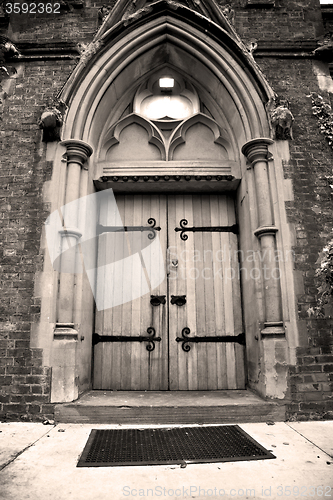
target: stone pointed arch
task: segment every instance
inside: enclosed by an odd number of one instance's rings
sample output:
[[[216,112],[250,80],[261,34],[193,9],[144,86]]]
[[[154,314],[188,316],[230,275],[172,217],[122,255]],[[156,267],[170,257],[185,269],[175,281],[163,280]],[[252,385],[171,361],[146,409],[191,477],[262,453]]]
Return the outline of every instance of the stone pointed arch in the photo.
[[[112,109],[118,104],[119,96],[124,97],[133,93],[138,84],[146,79],[151,71],[166,63],[183,73],[197,88],[205,92],[209,81],[211,99],[225,115],[225,122],[238,121],[236,134],[242,143],[252,138],[269,135],[269,122],[264,105],[274,97],[274,93],[256,64],[229,24],[228,31],[211,20],[181,5],[175,7],[163,0],[151,4],[151,11],[144,14],[144,22],[136,20],[126,28],[121,20],[97,37],[92,44],[97,51],[88,48],[89,58],[83,57],[58,97],[66,102],[69,108],[63,130],[64,138],[78,137],[89,142],[96,147],[96,139],[101,131],[96,124],[105,122],[107,118],[106,111]]]
[[[114,146],[120,143],[120,136],[126,127],[130,127],[132,124],[136,124],[142,127],[147,133],[147,142],[157,147],[160,153],[161,160],[164,160],[166,157],[166,153],[164,141],[157,127],[150,121],[139,115],[135,113],[131,113],[120,120],[112,127],[107,136],[101,152],[100,159],[104,160],[109,150]]]
[[[202,113],[198,113],[179,124],[172,134],[169,141],[168,158],[172,160],[174,153],[175,149],[180,145],[186,143],[186,134],[189,129],[195,125],[198,124],[204,125],[206,127],[212,132],[213,136],[212,147],[214,143],[220,146],[225,153],[228,159],[233,159],[233,152],[231,149],[229,142],[226,137],[224,137],[222,132],[218,124],[212,119],[206,115]]]

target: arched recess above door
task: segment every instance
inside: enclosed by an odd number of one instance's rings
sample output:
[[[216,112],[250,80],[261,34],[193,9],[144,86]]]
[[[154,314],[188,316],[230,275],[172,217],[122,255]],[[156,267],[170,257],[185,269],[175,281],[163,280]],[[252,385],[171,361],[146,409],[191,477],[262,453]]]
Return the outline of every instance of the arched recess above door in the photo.
[[[179,175],[182,169],[184,174],[189,174],[189,166],[194,175],[232,175],[235,179],[235,160],[237,156],[230,132],[223,125],[223,118],[216,113],[219,123],[213,118],[215,112],[210,103],[205,101],[193,85],[170,66],[165,65],[137,87],[131,100],[121,100],[116,111],[110,115],[101,134],[97,155],[98,164],[103,163],[99,169],[103,177],[119,176],[129,178],[145,175]],[[115,114],[122,115],[117,122],[112,121]]]
[[[147,99],[153,90],[148,83],[161,71],[173,72],[181,83],[181,96],[191,103],[193,114],[202,114],[216,122],[223,144],[208,122],[183,126],[182,131],[179,123],[178,137],[170,151],[172,159],[169,163],[174,169],[166,169],[165,159],[156,160],[158,153],[162,159],[160,136],[153,127],[134,122],[137,136],[145,136],[148,156],[155,158],[147,161],[160,161],[164,163],[155,167],[161,175],[230,176],[239,181],[246,169],[245,159],[241,154],[242,145],[255,137],[267,137],[271,133],[265,105],[274,95],[264,77],[233,29],[215,5],[214,16],[205,16],[180,4],[175,5],[165,0],[159,0],[132,18],[111,21],[112,14],[97,34],[90,51],[90,57],[83,58],[58,97],[67,103],[69,108],[63,129],[63,139],[77,138],[90,144],[94,151],[90,161],[92,178],[97,179],[112,175],[105,154],[108,149],[111,156],[121,149],[122,134],[128,133],[129,129],[125,126],[119,136],[120,142],[105,146],[112,138],[111,129],[132,113],[141,114],[138,90],[145,88]],[[214,159],[208,158],[210,165],[202,169],[203,154],[196,159],[188,159],[186,148],[189,140],[195,143],[195,127],[203,132],[213,143]],[[134,169],[133,158],[126,161],[128,169],[122,173],[126,177],[138,176]],[[200,97],[200,105],[196,104],[195,93]],[[141,175],[152,175],[152,170],[147,170]],[[156,120],[145,117],[157,127]],[[121,175],[120,171],[113,171],[114,176]]]
[[[135,113],[131,113],[120,120],[107,132],[104,144],[101,149],[100,158],[102,160],[115,162],[120,161],[136,160],[139,161],[146,160],[144,161],[166,160],[166,150],[164,138],[159,130],[154,123]]]
[[[214,160],[220,161],[227,160],[235,160],[235,155],[227,136],[227,132],[219,127],[218,123],[203,113],[198,113],[179,124],[170,137],[168,155],[169,160],[196,160],[196,159],[209,161]]]
[[[116,162],[133,161],[160,161],[185,160],[220,161],[234,159],[234,154],[227,139],[216,122],[202,113],[198,113],[185,120],[160,120],[160,128],[153,122],[135,113],[131,113],[116,123],[108,132],[104,143],[102,147],[99,159],[106,162],[112,162],[115,166]],[[171,134],[164,134],[165,130],[171,131]]]

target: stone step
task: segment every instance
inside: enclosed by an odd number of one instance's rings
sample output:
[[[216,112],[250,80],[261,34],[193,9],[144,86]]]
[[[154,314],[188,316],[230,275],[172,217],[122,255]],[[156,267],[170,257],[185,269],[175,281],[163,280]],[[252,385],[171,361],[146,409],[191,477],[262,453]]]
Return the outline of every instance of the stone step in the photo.
[[[248,390],[231,390],[227,391],[173,391],[167,392],[143,391],[88,391],[75,402],[58,404],[55,407],[55,420],[59,423],[117,424],[220,424],[277,421],[285,421],[286,408],[285,404],[279,402],[265,401],[255,394]]]

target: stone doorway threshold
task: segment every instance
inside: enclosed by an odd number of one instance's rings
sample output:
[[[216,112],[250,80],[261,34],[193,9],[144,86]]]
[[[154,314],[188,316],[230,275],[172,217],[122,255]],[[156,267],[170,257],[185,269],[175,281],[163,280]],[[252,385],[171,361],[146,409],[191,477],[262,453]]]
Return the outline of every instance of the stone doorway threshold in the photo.
[[[282,402],[265,401],[249,390],[222,390],[218,391],[90,391],[84,394],[75,402],[58,404],[55,407],[55,421],[63,423],[113,424],[208,424],[260,422],[272,421],[277,422],[285,421],[286,405]]]

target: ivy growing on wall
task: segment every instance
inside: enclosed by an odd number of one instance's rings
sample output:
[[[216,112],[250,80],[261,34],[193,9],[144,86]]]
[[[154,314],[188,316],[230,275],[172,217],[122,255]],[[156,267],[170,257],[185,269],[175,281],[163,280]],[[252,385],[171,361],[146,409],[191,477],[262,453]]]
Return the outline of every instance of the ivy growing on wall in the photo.
[[[317,288],[318,290],[317,305],[314,311],[316,315],[320,317],[325,315],[324,308],[325,305],[331,303],[333,298],[333,239],[325,246],[320,254],[318,261],[318,267],[315,274],[318,284]],[[333,150],[333,111],[331,105],[326,102],[325,101],[322,96],[312,91],[308,97],[311,97],[313,115],[317,117],[320,132],[324,135]]]
[[[316,116],[318,120],[318,125],[321,133],[324,134],[329,144],[333,148],[333,111],[331,107],[328,103],[324,101],[323,97],[318,94],[314,92],[310,92],[312,93],[307,97],[311,97],[312,103],[312,109],[314,116]]]
[[[315,312],[317,316],[324,316],[324,306],[332,301],[333,297],[333,240],[326,245],[320,255],[319,259],[319,266],[316,270],[315,275],[318,281],[318,290],[317,307],[315,308]]]

